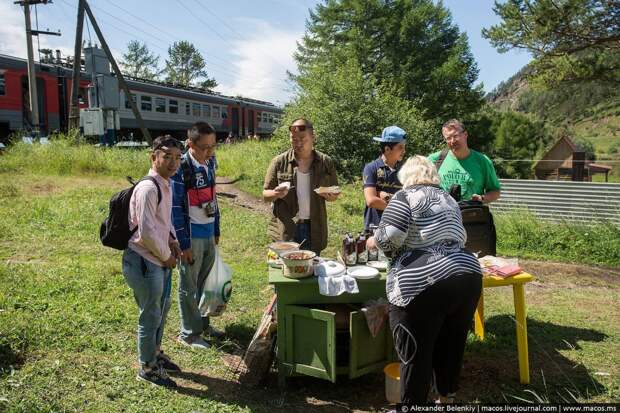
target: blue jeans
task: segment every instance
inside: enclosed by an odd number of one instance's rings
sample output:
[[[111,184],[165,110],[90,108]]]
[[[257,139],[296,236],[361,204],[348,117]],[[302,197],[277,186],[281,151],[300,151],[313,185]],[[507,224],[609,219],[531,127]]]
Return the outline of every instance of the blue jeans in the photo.
[[[179,261],[179,267],[180,277],[178,290],[181,328],[180,336],[184,339],[200,336],[209,326],[209,317],[202,317],[198,307],[202,294],[204,284],[214,263],[215,257],[215,241],[213,236],[209,238],[191,238],[191,248],[194,261],[192,265]]]
[[[296,229],[295,242],[300,243],[305,240],[301,248],[305,250],[312,250],[311,241],[311,223],[296,223]]]
[[[128,248],[124,250],[122,261],[122,270],[127,283],[133,291],[136,302],[139,308],[138,331],[138,353],[141,366],[153,366],[156,362],[156,351],[161,344],[165,320],[170,307],[171,279],[171,270],[153,263],[143,258],[132,249]]]

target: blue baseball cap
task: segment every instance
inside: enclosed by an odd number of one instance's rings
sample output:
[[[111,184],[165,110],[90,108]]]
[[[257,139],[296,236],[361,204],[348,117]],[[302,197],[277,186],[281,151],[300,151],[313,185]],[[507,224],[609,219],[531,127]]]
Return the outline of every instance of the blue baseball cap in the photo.
[[[384,128],[380,137],[373,137],[373,140],[380,142],[392,143],[396,143],[401,142],[405,140],[407,136],[406,132],[401,128],[397,126],[389,126]]]

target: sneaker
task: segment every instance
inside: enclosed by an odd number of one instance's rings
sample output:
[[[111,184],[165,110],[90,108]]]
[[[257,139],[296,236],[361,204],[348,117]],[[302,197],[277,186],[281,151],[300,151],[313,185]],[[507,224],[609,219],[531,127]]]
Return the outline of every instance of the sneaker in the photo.
[[[169,378],[165,370],[159,367],[158,367],[147,370],[143,368],[141,368],[138,373],[136,379],[143,381],[148,382],[154,385],[166,387],[171,388],[176,388],[177,386],[176,382]]]
[[[211,326],[210,326],[206,329],[205,333],[212,338],[219,339],[223,338],[225,335],[226,334],[222,331],[215,328]]]
[[[199,336],[195,336],[186,338],[182,338],[181,336],[178,336],[177,339],[178,342],[186,346],[199,349],[207,349],[210,347],[209,343],[204,340],[205,339]]]
[[[170,357],[166,355],[163,351],[159,351],[161,352],[157,355],[157,362],[158,366],[168,372],[181,372],[181,370],[179,366],[175,363],[171,361]]]

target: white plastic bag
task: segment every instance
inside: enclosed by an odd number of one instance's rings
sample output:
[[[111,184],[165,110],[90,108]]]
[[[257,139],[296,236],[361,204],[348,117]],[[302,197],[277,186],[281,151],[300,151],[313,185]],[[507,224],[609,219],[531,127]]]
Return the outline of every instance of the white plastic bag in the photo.
[[[224,311],[232,293],[232,271],[230,267],[224,263],[217,247],[215,247],[215,259],[211,270],[204,284],[199,307],[202,317],[209,316],[220,316]]]

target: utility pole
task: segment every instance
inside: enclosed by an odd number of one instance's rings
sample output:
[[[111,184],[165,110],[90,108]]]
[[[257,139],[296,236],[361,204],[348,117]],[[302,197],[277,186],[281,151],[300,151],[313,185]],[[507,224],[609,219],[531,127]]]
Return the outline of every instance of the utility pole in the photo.
[[[79,0],[78,5],[78,9],[76,31],[74,50],[73,72],[69,115],[69,129],[75,129],[79,128],[79,102],[78,93],[81,69],[81,57],[82,37],[84,17],[84,6],[85,0]]]
[[[43,34],[60,35],[60,33],[32,30],[31,26],[30,5],[43,4],[52,3],[48,0],[24,0],[20,1],[15,1],[14,4],[18,4],[24,7],[25,22],[27,46],[27,64],[29,91],[29,107],[31,114],[31,118],[34,134],[38,136],[40,124],[38,102],[37,84],[36,81],[34,57],[33,52],[32,37],[33,35],[37,36]]]
[[[145,139],[151,144],[152,138],[135,103],[131,97],[131,93],[102,33],[90,8],[86,0],[79,0],[78,7],[78,18],[76,31],[75,54],[73,69],[73,83],[71,99],[70,116],[69,122],[70,128],[75,128],[79,127],[79,109],[77,93],[80,76],[81,47],[84,13],[85,11],[92,24],[103,49],[106,54],[109,61],[112,66],[118,80],[120,86],[124,91],[126,98],[139,125]]]

